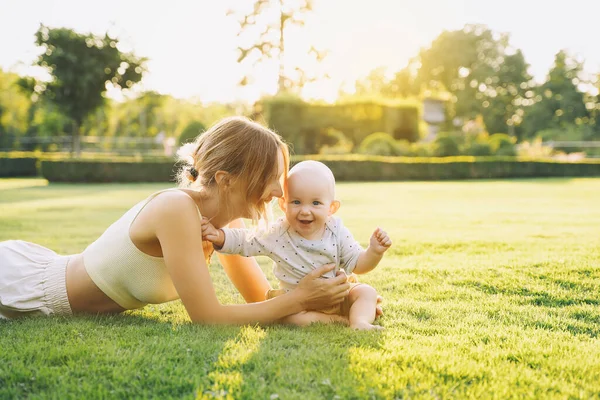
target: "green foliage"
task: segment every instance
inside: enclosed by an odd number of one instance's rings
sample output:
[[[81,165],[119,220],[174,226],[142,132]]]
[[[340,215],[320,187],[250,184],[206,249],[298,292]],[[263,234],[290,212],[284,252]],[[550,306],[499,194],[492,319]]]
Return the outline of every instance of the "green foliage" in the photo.
[[[466,148],[464,152],[466,155],[470,155],[478,157],[485,156],[489,156],[493,155],[492,145],[486,140],[477,140],[470,144],[468,148]]]
[[[441,157],[456,156],[461,154],[460,145],[463,141],[463,135],[457,134],[441,133],[436,136],[433,145],[433,152],[435,156]]]
[[[286,97],[276,97],[263,100],[262,110],[265,121],[272,128],[282,135],[285,140],[292,144],[294,151],[298,154],[315,154],[319,152],[320,147],[328,143],[327,132],[331,129],[339,130],[356,145],[360,144],[366,137],[374,132],[389,132],[396,139],[404,139],[412,142],[417,140],[419,136],[418,127],[418,108],[415,104],[385,105],[374,102],[351,102],[332,105],[309,104],[298,99]]]
[[[145,60],[130,54],[122,53],[118,48],[118,40],[107,35],[103,37],[87,34],[80,34],[68,28],[51,28],[41,25],[35,35],[37,44],[43,51],[35,64],[49,71],[53,79],[47,82],[37,81],[33,78],[24,78],[21,82],[22,87],[47,100],[56,105],[61,112],[75,123],[74,142],[74,151],[79,152],[78,142],[79,128],[87,116],[104,104],[104,94],[108,83],[119,89],[129,89],[142,78]]]
[[[383,132],[376,132],[366,137],[361,143],[358,148],[358,153],[370,155],[393,156],[399,155],[395,139],[387,133]]]
[[[391,80],[386,77],[386,67],[378,67],[373,70],[364,78],[357,80],[354,85],[355,90],[353,96],[373,96],[381,98],[388,98],[395,99],[402,98],[404,99],[420,95],[418,84],[412,72],[407,67],[397,72]],[[347,95],[342,92],[341,95],[345,97]]]
[[[205,131],[206,127],[202,122],[198,121],[193,121],[188,124],[179,137],[178,140],[179,145],[190,142],[193,142],[199,135]]]
[[[41,161],[41,175],[50,182],[167,182],[175,180],[176,168],[173,160],[134,162],[124,162],[70,160],[66,161]]]
[[[478,115],[483,115],[488,130],[494,132],[506,132],[519,122],[519,114],[522,110],[522,102],[532,84],[531,77],[527,71],[528,66],[521,51],[517,50],[513,55],[509,51],[508,35],[497,35],[485,26],[479,25],[468,25],[460,30],[443,32],[434,40],[429,48],[421,51],[419,57],[418,82],[428,90],[447,91],[452,95],[453,102],[449,122],[456,117],[468,120],[473,119]]]
[[[19,177],[34,176],[38,175],[38,169],[37,167],[38,159],[34,157],[20,157],[10,158],[0,157],[0,177]]]
[[[477,157],[467,156],[449,157],[415,158],[375,156],[333,156],[310,156],[310,158],[321,161],[329,166],[339,181],[377,181],[422,180],[470,179],[491,179],[541,177],[581,176],[600,176],[600,161],[587,161],[575,163],[569,163],[547,160],[537,160],[517,159],[513,157]],[[298,156],[293,158],[294,163],[309,157]]]
[[[328,129],[325,129],[325,132],[323,141],[324,143],[321,147],[319,151],[320,154],[350,154],[354,146],[351,140],[346,137],[343,132],[332,128]]]
[[[363,155],[325,155],[293,156],[292,163],[307,159],[319,160],[331,167],[338,181],[350,181],[472,179],[496,179],[518,177],[586,176],[600,176],[600,161],[563,162],[548,160],[518,159],[514,157],[475,157],[469,156],[447,157],[394,157]],[[173,181],[178,167],[172,159],[164,158],[153,158],[137,160],[125,157],[110,159],[41,159],[41,175],[51,182],[163,182]],[[0,157],[0,165],[19,165],[25,176],[38,175],[37,170],[30,169],[36,165],[37,158],[20,157],[22,161],[11,164]],[[20,176],[14,173],[6,176]]]
[[[489,141],[491,148],[491,154],[499,156],[516,156],[516,148],[515,144],[517,139],[506,134],[495,133],[489,137]]]
[[[600,133],[596,132],[592,126],[586,125],[567,124],[561,128],[551,128],[539,131],[538,131],[536,136],[540,138],[544,141],[591,141],[600,139]]]
[[[21,92],[17,83],[20,79],[18,75],[10,72],[5,72],[0,69],[0,148],[5,149],[10,149],[19,145],[19,138],[25,136],[28,128],[30,117],[30,111],[31,102],[29,98]]]
[[[523,124],[523,138],[532,138],[540,131],[551,129],[563,129],[569,126],[583,122],[588,123],[590,116],[584,100],[584,95],[577,87],[580,80],[582,65],[563,51],[556,54],[554,64],[549,73],[547,81],[536,90],[535,104],[526,111]]]

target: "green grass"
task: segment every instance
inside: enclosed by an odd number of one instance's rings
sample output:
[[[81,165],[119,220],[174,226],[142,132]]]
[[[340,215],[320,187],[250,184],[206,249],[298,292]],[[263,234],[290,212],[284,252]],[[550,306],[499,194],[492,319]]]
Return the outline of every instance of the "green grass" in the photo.
[[[162,398],[225,397],[250,399],[451,398],[600,398],[600,179],[546,179],[538,180],[338,184],[338,195],[343,205],[339,212],[357,239],[365,245],[372,230],[379,225],[388,231],[395,243],[378,268],[362,278],[385,297],[384,333],[354,332],[340,326],[313,326],[304,329],[285,327],[211,327],[190,325],[180,302],[150,306],[126,315],[29,319],[0,323],[0,398]],[[50,185],[39,179],[0,179],[0,240],[17,238],[37,242],[65,254],[80,252],[122,213],[161,185]],[[231,304],[242,301],[217,264],[210,266],[220,300]],[[271,277],[269,261],[260,260],[267,275]]]

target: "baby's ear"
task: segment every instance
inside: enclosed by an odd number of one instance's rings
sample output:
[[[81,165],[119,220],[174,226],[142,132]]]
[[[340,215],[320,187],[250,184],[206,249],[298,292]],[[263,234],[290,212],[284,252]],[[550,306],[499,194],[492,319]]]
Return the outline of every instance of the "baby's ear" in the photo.
[[[341,205],[341,203],[337,200],[333,200],[330,206],[329,213],[329,215],[332,215],[336,213],[339,209]]]
[[[284,197],[280,197],[278,200],[278,205],[279,203],[280,209],[284,212],[286,212],[286,209],[287,203]]]

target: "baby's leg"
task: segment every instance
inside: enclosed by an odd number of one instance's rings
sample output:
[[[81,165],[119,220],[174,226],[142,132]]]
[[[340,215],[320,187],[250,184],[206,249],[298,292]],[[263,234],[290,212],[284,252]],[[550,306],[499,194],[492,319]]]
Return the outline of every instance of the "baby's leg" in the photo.
[[[307,326],[313,323],[317,323],[317,322],[325,324],[336,323],[341,323],[348,326],[348,319],[344,317],[337,315],[327,314],[316,311],[307,311],[291,315],[279,320],[280,323],[301,326]]]
[[[350,307],[349,316],[351,328],[361,330],[369,330],[374,329],[378,330],[383,329],[383,327],[372,324],[376,316],[377,294],[376,290],[370,286],[365,284],[361,284],[356,286],[350,291],[349,296]]]

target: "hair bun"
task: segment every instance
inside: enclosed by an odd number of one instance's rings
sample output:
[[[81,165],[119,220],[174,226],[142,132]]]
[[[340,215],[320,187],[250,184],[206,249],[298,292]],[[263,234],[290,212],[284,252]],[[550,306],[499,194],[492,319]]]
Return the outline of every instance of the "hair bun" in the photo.
[[[199,174],[197,170],[192,166],[186,170],[186,175],[188,179],[192,182],[195,182]]]

